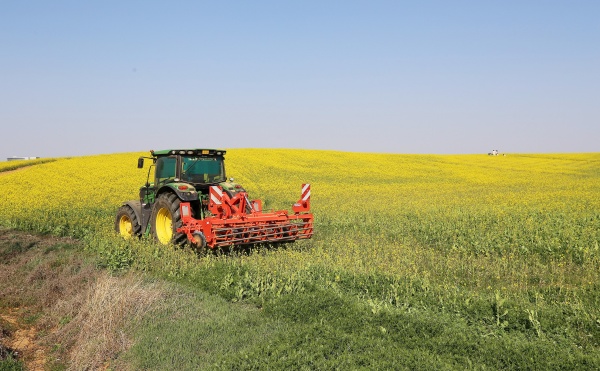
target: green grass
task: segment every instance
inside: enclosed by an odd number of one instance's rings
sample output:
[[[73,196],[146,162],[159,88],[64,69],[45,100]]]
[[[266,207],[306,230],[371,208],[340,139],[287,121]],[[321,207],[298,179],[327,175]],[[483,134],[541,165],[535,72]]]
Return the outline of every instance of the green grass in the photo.
[[[152,313],[140,324],[136,327],[135,335],[136,343],[122,359],[136,369],[164,370],[169,369],[219,369],[234,354],[251,351],[256,345],[269,342],[280,334],[288,331],[290,326],[263,316],[260,310],[254,307],[241,304],[232,304],[219,297],[192,289],[179,289],[177,295],[171,297],[171,301]]]
[[[25,369],[22,363],[11,356],[9,356],[5,359],[1,359],[0,362],[0,371],[21,371]]]
[[[420,369],[597,369],[600,365],[597,353],[573,345],[557,334],[536,332],[526,314],[511,315],[517,304],[509,301],[498,303],[498,296],[465,306],[471,313],[464,313],[426,304],[389,308],[366,303],[353,295],[314,286],[294,295],[285,295],[256,306],[231,302],[186,285],[136,327],[135,334],[136,343],[120,361],[136,369],[229,369],[233,370],[258,369]]]

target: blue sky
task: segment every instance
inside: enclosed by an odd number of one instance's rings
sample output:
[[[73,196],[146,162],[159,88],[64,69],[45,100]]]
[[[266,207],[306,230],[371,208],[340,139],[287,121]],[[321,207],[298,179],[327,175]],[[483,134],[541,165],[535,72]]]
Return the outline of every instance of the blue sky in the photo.
[[[72,156],[183,147],[254,148],[297,148],[396,153],[486,153],[496,148],[502,152],[600,152],[600,1],[319,1],[27,1],[5,0],[0,3],[0,160],[12,156]]]

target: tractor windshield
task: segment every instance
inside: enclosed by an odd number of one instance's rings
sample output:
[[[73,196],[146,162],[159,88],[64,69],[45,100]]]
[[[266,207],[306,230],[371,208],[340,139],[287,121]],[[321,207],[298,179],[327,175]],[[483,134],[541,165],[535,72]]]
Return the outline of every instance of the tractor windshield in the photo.
[[[218,183],[226,180],[222,158],[214,157],[182,157],[182,167],[181,180],[193,183]]]

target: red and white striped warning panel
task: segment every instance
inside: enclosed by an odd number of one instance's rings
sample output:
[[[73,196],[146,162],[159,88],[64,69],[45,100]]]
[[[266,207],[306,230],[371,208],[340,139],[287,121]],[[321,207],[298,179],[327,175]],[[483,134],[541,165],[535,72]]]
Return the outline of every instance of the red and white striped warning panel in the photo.
[[[310,184],[303,184],[302,187],[302,193],[301,200],[305,202],[309,200],[311,192],[310,191]]]
[[[223,191],[221,187],[219,186],[211,186],[210,189],[210,199],[213,203],[217,205],[221,205],[223,200]]]

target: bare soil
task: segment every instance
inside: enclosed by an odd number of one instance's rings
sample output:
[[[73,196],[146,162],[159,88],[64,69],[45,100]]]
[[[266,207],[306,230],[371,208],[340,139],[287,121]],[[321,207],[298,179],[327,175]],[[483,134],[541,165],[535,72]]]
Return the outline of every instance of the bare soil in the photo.
[[[70,252],[78,246],[78,242],[73,239],[34,235],[24,232],[0,229],[0,358],[5,358],[10,355],[22,361],[28,370],[42,370],[53,364],[62,364],[65,360],[67,349],[59,347],[53,351],[48,350],[55,347],[47,341],[56,330],[63,314],[53,309],[60,303],[71,298],[80,296],[99,273],[91,262],[86,262],[82,254],[74,254]]]
[[[11,170],[4,171],[0,171],[0,176],[2,175],[11,173],[19,171],[33,166],[35,165],[28,165],[30,166],[26,166]]]
[[[38,331],[35,326],[26,326],[19,323],[19,308],[9,309],[7,313],[0,315],[2,320],[8,323],[16,329],[9,337],[2,339],[4,344],[6,354],[11,353],[14,357],[27,359],[26,365],[29,370],[43,370],[46,363],[46,349],[35,341],[37,336]],[[0,343],[0,347],[4,346]]]

